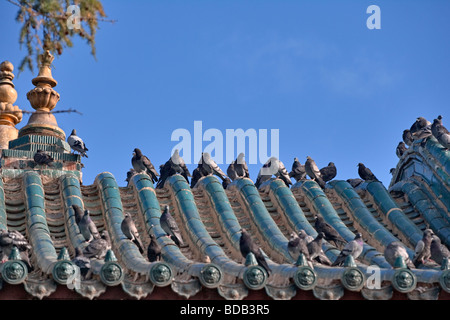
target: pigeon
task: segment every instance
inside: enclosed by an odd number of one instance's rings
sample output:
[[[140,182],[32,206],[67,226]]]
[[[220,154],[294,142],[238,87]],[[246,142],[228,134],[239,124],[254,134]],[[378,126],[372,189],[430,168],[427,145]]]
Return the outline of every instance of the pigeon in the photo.
[[[289,172],[289,176],[292,178],[293,178],[298,182],[306,179],[306,173],[305,166],[301,164],[297,157],[295,157],[292,166],[291,172]]]
[[[34,160],[37,164],[42,165],[48,165],[55,161],[54,160],[49,154],[42,150],[37,150],[37,151],[34,156]]]
[[[231,181],[228,177],[226,179],[222,181],[222,185],[224,189],[227,189],[228,185],[232,182]]]
[[[253,241],[250,235],[246,229],[242,227],[241,231],[241,235],[239,244],[240,246],[240,251],[244,259],[246,259],[249,253],[253,253],[257,261],[258,265],[265,269],[268,274],[270,275],[271,271],[265,258],[262,252],[260,247],[256,244]]]
[[[405,129],[403,132],[402,138],[404,143],[408,146],[411,146],[413,143],[413,137],[409,129]]]
[[[278,168],[277,173],[276,171],[275,176],[283,181],[288,188],[292,183],[291,179],[287,170],[286,169],[284,164],[279,160],[277,160]]]
[[[149,234],[150,238],[150,242],[149,245],[147,249],[147,255],[149,262],[161,261],[161,247],[157,241],[155,236],[151,233]]]
[[[144,247],[142,241],[141,241],[139,233],[135,224],[133,220],[130,215],[126,213],[121,223],[121,229],[124,235],[135,244],[138,248],[141,254],[145,253],[144,252]]]
[[[234,162],[234,169],[236,173],[237,177],[242,177],[249,178],[249,172],[247,164],[245,160],[245,154],[241,152],[238,156],[236,160]]]
[[[404,142],[402,141],[403,142],[399,142],[399,144],[397,146],[396,151],[396,155],[399,157],[397,158],[401,158],[403,155],[407,150],[407,148]]]
[[[355,179],[347,179],[347,182],[354,188],[358,187],[360,184],[364,182],[362,179],[357,178]]]
[[[197,168],[193,170],[192,175],[191,183],[190,187],[193,188],[195,187],[197,183],[202,177],[207,176],[205,175],[204,175],[202,170],[200,169],[202,168],[197,167]]]
[[[410,129],[410,133],[414,136],[413,137],[422,129],[432,124],[429,121],[422,117],[418,117],[411,127]]]
[[[92,240],[83,250],[83,255],[88,258],[90,259],[95,258],[101,260],[106,256],[107,251],[111,249],[111,246],[109,234],[105,229],[101,233],[101,237],[97,239]]]
[[[235,166],[235,161],[232,161],[229,165],[227,169],[227,176],[232,180],[230,181],[234,181],[239,178],[239,177],[236,171]]]
[[[417,242],[415,249],[415,253],[412,261],[415,266],[417,267],[422,264],[423,264],[428,260],[431,258],[431,248],[430,250],[432,239],[433,241],[433,232],[431,229],[427,229],[423,232],[423,236],[422,239]]]
[[[83,156],[87,158],[88,158],[87,154],[86,153],[88,150],[83,140],[79,137],[78,137],[75,129],[73,129],[70,136],[67,139],[67,141],[69,145],[74,151],[78,152]]]
[[[29,252],[31,247],[26,239],[19,231],[15,230],[10,231],[2,229],[0,229],[0,246],[1,262],[7,261],[14,246],[19,250],[21,260],[26,263],[29,270],[31,269],[31,264],[29,260]]]
[[[315,239],[309,243],[307,245],[310,260],[314,260],[322,264],[323,264],[331,266],[332,263],[324,253],[322,249],[322,244],[324,237],[325,236],[323,232],[319,232]]]
[[[301,229],[299,233],[298,234],[299,238],[305,240],[307,244],[313,241],[314,239],[315,238],[307,234],[305,230]]]
[[[170,238],[174,241],[177,246],[183,246],[184,244],[183,239],[182,239],[180,230],[176,221],[169,211],[170,207],[166,205],[161,215],[160,220],[160,224],[162,228]]]
[[[402,257],[405,263],[409,269],[415,268],[414,264],[412,263],[410,259],[407,251],[404,245],[399,241],[394,241],[387,245],[384,251],[384,256],[387,262],[392,266],[394,266],[397,258]]]
[[[226,177],[225,173],[223,172],[217,164],[211,157],[209,153],[203,151],[201,159],[199,162],[199,165],[206,174],[207,175],[215,175],[224,180]]]
[[[186,180],[189,183],[188,178],[191,177],[191,174],[184,161],[180,155],[179,154],[179,150],[177,149],[175,149],[170,159],[171,163],[180,167],[181,169],[181,173],[180,173]]]
[[[351,255],[355,260],[359,257],[363,250],[363,242],[361,233],[357,233],[354,239],[346,244],[336,259],[333,263],[332,266],[342,266],[346,260],[347,256]]]
[[[320,171],[314,160],[311,157],[307,156],[307,160],[305,163],[305,169],[308,176],[319,184],[319,185],[323,190],[325,187],[325,183],[322,178]]]
[[[81,248],[77,247],[75,250],[75,256],[71,261],[80,269],[80,273],[82,277],[82,279],[86,279],[91,269],[91,266],[90,259],[84,256],[83,251]]]
[[[315,228],[318,233],[323,233],[324,235],[324,239],[328,241],[333,241],[333,242],[337,247],[338,243],[342,245],[346,244],[348,242],[343,238],[342,238],[336,230],[331,225],[326,222],[322,216],[318,215],[316,215],[315,220]]]
[[[128,186],[130,182],[132,177],[136,174],[137,174],[136,169],[135,171],[132,167],[127,173],[127,178],[124,180],[127,182],[127,186]]]
[[[90,213],[89,210],[85,210],[83,215],[80,220],[78,224],[79,229],[81,234],[85,240],[85,241],[89,242],[93,240],[93,239],[97,239],[101,237],[98,230],[95,224],[90,217]]]
[[[133,169],[137,172],[144,172],[148,174],[151,178],[153,183],[157,182],[159,174],[151,162],[146,156],[142,154],[141,150],[139,148],[135,148],[133,154],[131,161]]]
[[[394,175],[396,171],[396,168],[391,168],[389,172],[391,175]]]
[[[446,246],[442,244],[440,238],[436,236],[433,236],[433,239],[430,246],[431,258],[434,261],[440,265],[442,265],[443,259],[446,258],[450,259],[450,252]]]
[[[156,186],[157,189],[163,188],[165,183],[166,179],[176,174],[182,175],[185,179],[188,184],[189,182],[188,177],[191,177],[191,174],[186,166],[184,161],[179,154],[178,149],[175,149],[174,153],[164,165],[160,169],[161,174],[158,182]]]
[[[268,160],[262,167],[258,173],[257,179],[255,183],[255,187],[258,188],[265,182],[270,180],[271,179],[273,174],[277,171],[277,165],[278,165],[275,157],[272,157],[268,159]]]
[[[435,118],[431,127],[432,134],[445,149],[450,149],[450,133],[444,125],[443,127],[442,120],[442,116],[439,116],[436,120]]]
[[[301,238],[296,234],[291,232],[291,236],[289,240],[287,245],[288,251],[294,260],[298,260],[299,257],[302,252],[305,256],[308,261],[309,259],[309,252],[307,247],[307,243],[305,239]]]
[[[361,178],[366,181],[379,181],[369,168],[366,167],[363,163],[359,163],[358,166],[358,173]]]
[[[249,172],[248,167],[245,161],[245,155],[244,153],[240,153],[237,158],[237,159],[231,162],[227,170],[227,174],[229,178],[233,181],[240,178],[249,178]]]
[[[330,181],[336,177],[337,173],[337,169],[334,163],[332,162],[330,162],[327,166],[320,169],[321,176],[323,181],[326,182]]]
[[[84,211],[77,205],[73,204],[72,207],[74,211],[75,220],[77,225],[79,224],[84,215]]]

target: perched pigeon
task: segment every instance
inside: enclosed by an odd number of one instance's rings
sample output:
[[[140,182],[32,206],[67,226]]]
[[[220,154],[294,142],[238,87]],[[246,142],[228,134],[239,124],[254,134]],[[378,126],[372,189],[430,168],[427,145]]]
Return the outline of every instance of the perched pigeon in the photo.
[[[387,246],[386,247],[384,251],[384,255],[387,262],[392,266],[394,266],[397,258],[402,257],[405,263],[409,269],[415,268],[414,264],[412,263],[410,259],[407,251],[404,245],[404,244],[399,241],[393,241]]]
[[[197,183],[202,177],[207,176],[205,175],[204,175],[202,170],[200,169],[202,168],[197,167],[197,168],[193,170],[192,175],[191,183],[190,187],[193,188],[195,187]]]
[[[48,165],[55,161],[54,160],[49,154],[44,151],[38,149],[34,156],[34,160],[37,164],[42,165]]]
[[[314,239],[315,238],[307,234],[305,230],[302,229],[298,234],[299,238],[306,241],[307,244],[313,241]]]
[[[309,259],[309,252],[307,247],[307,243],[305,239],[300,238],[297,234],[293,233],[292,233],[287,245],[288,251],[293,259],[296,261],[302,252],[305,256],[308,261]]]
[[[396,168],[391,168],[389,172],[391,175],[394,175],[396,171]]]
[[[358,166],[358,173],[361,178],[366,181],[379,181],[369,168],[366,167],[363,163],[359,163]]]
[[[362,179],[357,178],[355,179],[347,179],[347,182],[354,188],[358,187],[360,184],[364,182]]]
[[[131,161],[133,169],[137,172],[144,172],[148,174],[151,178],[153,183],[157,182],[159,174],[151,162],[146,156],[142,154],[141,150],[139,148],[135,148],[133,154]]]
[[[234,162],[234,169],[238,177],[242,177],[249,178],[249,172],[247,164],[245,160],[245,154],[241,152],[238,156],[236,160]]]
[[[226,177],[225,173],[223,172],[217,164],[211,157],[209,153],[203,151],[202,156],[199,165],[206,174],[207,175],[215,175],[224,180]]]
[[[410,129],[410,133],[414,136],[422,129],[430,125],[431,123],[424,118],[422,117],[418,117],[411,127]]]
[[[399,142],[399,144],[397,146],[396,150],[396,154],[400,159],[403,155],[407,150],[407,148],[404,142]]]
[[[127,186],[128,186],[130,182],[132,177],[136,174],[137,174],[136,169],[135,171],[132,167],[127,173],[127,177],[125,181],[127,182]]]
[[[328,241],[333,241],[333,243],[337,246],[339,245],[337,244],[343,245],[347,243],[347,241],[339,235],[339,234],[331,225],[326,222],[322,216],[318,215],[316,215],[315,223],[314,227],[318,233],[323,233],[324,235],[324,239]]]
[[[178,148],[176,149],[173,154],[166,163],[162,166],[160,170],[161,174],[160,178],[156,186],[157,189],[163,188],[165,183],[166,179],[176,174],[182,175],[185,179],[188,184],[189,182],[188,177],[191,177],[191,174],[186,166],[184,161],[179,154]]]
[[[79,221],[78,225],[80,232],[86,241],[90,242],[91,240],[100,238],[100,235],[98,230],[95,224],[90,217],[90,213],[89,210],[85,210],[84,213],[83,217]]]
[[[259,246],[255,243],[253,241],[250,235],[245,228],[241,228],[240,247],[240,251],[244,259],[246,259],[249,253],[253,253],[258,263],[258,265],[265,269],[268,274],[272,273],[270,269],[266,260]]]
[[[292,183],[291,179],[287,170],[286,169],[284,163],[279,160],[277,160],[278,168],[277,173],[276,171],[275,176],[283,181],[288,188]]]
[[[144,247],[142,241],[141,241],[139,233],[135,224],[133,220],[130,215],[126,213],[123,220],[122,219],[121,228],[123,234],[137,246],[141,254],[145,253],[144,252]]]
[[[434,261],[440,265],[442,265],[443,259],[446,258],[450,259],[450,252],[446,246],[442,244],[440,238],[436,236],[433,236],[433,239],[430,246],[431,258]]]
[[[333,266],[342,266],[346,260],[347,256],[351,255],[355,260],[359,257],[363,250],[363,241],[361,233],[357,233],[354,239],[346,244],[332,265]]]
[[[170,207],[166,205],[161,215],[160,220],[160,224],[162,228],[171,239],[175,242],[177,246],[183,246],[184,244],[183,239],[182,239],[180,230],[176,221],[169,211]]]
[[[330,181],[336,177],[337,173],[337,169],[334,163],[332,162],[330,162],[327,166],[320,169],[321,176],[323,181],[326,182]]]
[[[89,244],[89,245],[84,248],[83,253],[84,256],[90,259],[95,258],[101,260],[106,256],[107,251],[111,249],[111,244],[109,236],[109,233],[105,230],[104,229],[101,233],[101,237],[97,239],[92,240]]]
[[[228,177],[226,179],[222,181],[222,185],[224,189],[227,189],[228,185],[232,182],[231,181]]]
[[[295,157],[293,162],[291,171],[289,174],[290,177],[295,179],[298,182],[306,179],[306,171],[305,166],[301,164],[297,157]]]
[[[155,236],[151,233],[150,234],[150,243],[147,249],[147,255],[149,262],[161,261],[161,247],[157,241]]]
[[[322,178],[320,171],[314,160],[311,157],[307,156],[307,160],[305,163],[305,169],[308,176],[319,184],[319,185],[323,190],[325,187],[325,183]]]
[[[413,143],[413,137],[409,129],[407,129],[403,131],[403,133],[402,137],[403,141],[407,146],[411,146]]]
[[[422,239],[417,242],[415,249],[415,253],[414,257],[412,261],[416,267],[424,263],[431,258],[431,248],[430,250],[432,239],[433,241],[433,232],[431,229],[427,229],[423,232],[423,236]]]
[[[276,158],[274,157],[270,157],[262,167],[258,173],[257,179],[254,185],[258,188],[265,182],[270,180],[272,177],[272,175],[278,171],[278,163]]]
[[[444,148],[449,149],[450,149],[450,133],[447,129],[442,123],[442,116],[440,116],[436,119],[434,119],[434,121],[431,127],[432,133],[433,135]]]
[[[82,277],[82,279],[86,279],[91,269],[91,266],[90,259],[88,258],[83,255],[83,251],[81,248],[77,247],[75,250],[75,256],[72,260],[73,263],[80,269],[80,273]]]
[[[84,215],[84,210],[83,212],[82,208],[77,205],[73,204],[72,207],[74,211],[75,220],[77,225],[79,224]]]
[[[309,243],[307,245],[309,253],[310,259],[310,260],[314,260],[322,264],[326,265],[330,265],[332,264],[328,257],[325,255],[322,249],[322,243],[324,238],[324,234],[323,232],[319,232],[315,239]]]
[[[78,152],[83,156],[87,158],[88,158],[87,154],[86,153],[88,150],[83,140],[79,137],[78,137],[75,129],[73,129],[70,136],[67,139],[67,141],[69,145],[73,150]]]
[[[16,247],[19,251],[20,256],[22,261],[24,261],[27,265],[28,269],[31,269],[31,264],[29,260],[29,252],[31,247],[26,239],[19,231],[15,230],[10,231],[2,229],[0,229],[0,246],[1,262],[7,261],[9,257],[13,248]]]
[[[239,178],[239,177],[236,171],[235,166],[235,161],[232,161],[229,165],[227,169],[227,176],[232,180],[230,181],[234,181]]]

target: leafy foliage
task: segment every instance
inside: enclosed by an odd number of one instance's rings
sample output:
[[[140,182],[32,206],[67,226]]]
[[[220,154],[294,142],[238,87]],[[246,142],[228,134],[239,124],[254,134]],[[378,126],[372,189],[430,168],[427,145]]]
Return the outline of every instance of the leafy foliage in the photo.
[[[16,18],[22,25],[20,32],[19,43],[26,46],[27,55],[22,60],[19,66],[19,71],[22,72],[27,66],[33,73],[34,65],[38,65],[38,56],[47,49],[54,55],[61,55],[64,49],[73,46],[73,37],[78,36],[85,39],[90,46],[92,55],[95,57],[96,52],[95,45],[95,37],[99,21],[115,22],[112,20],[107,20],[103,18],[107,16],[104,11],[102,3],[98,0],[16,0],[6,0],[19,7]],[[72,18],[75,11],[68,10],[71,5],[75,5],[79,7],[79,28],[71,28],[67,20]]]

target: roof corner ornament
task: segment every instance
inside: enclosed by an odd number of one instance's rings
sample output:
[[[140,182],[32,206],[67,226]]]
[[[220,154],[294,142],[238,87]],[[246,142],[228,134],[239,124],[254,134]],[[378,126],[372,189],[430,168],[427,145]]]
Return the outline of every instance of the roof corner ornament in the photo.
[[[366,278],[364,274],[357,266],[353,256],[348,255],[344,263],[344,267],[346,268],[341,277],[341,282],[345,288],[351,291],[360,291],[363,287],[365,283]]]
[[[108,250],[105,256],[104,263],[100,271],[100,278],[102,282],[108,286],[114,286],[118,285],[123,282],[124,277],[124,273],[123,269],[118,262],[112,250]]]
[[[308,265],[308,261],[303,253],[301,253],[296,263],[298,268],[294,276],[294,281],[297,287],[303,290],[309,290],[313,289],[317,282],[317,275],[313,268]]]
[[[414,290],[417,284],[417,279],[414,273],[409,269],[407,267],[403,257],[399,256],[395,261],[394,266],[395,272],[391,281],[394,288],[398,291],[402,293],[406,293],[410,292]]]
[[[12,63],[8,61],[5,61],[0,64],[0,149],[7,149],[9,141],[16,139],[18,135],[18,131],[15,127],[18,123],[22,121],[23,114],[19,107],[13,105],[17,99],[17,92],[12,81],[14,77],[13,71],[14,67]]]
[[[246,257],[245,264],[247,267],[243,275],[243,279],[244,283],[249,289],[256,290],[262,289],[265,285],[267,281],[268,275],[264,268],[259,266],[255,256],[251,251]]]
[[[10,252],[9,260],[4,263],[1,268],[1,272],[2,278],[6,282],[10,284],[20,284],[24,282],[27,278],[28,274],[28,270],[26,265],[21,259],[20,254],[18,249],[15,245]]]

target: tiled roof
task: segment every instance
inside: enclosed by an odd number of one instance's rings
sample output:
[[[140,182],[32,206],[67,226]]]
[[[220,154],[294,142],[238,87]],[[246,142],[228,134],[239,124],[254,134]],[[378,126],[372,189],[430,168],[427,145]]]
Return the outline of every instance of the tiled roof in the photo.
[[[12,139],[1,135],[1,143],[8,142],[8,147],[1,150],[0,189],[0,229],[22,234],[31,246],[29,269],[14,248],[0,267],[2,281],[6,284],[1,292],[21,285],[27,293],[26,298],[51,298],[62,286],[84,298],[103,298],[110,287],[122,298],[150,299],[163,290],[166,298],[197,298],[206,290],[221,299],[239,300],[251,297],[253,293],[279,300],[300,299],[343,299],[347,297],[366,299],[448,299],[450,291],[449,261],[445,258],[441,265],[431,262],[408,269],[402,259],[389,262],[383,250],[395,240],[404,244],[411,259],[425,229],[430,228],[446,246],[450,246],[450,152],[442,147],[434,137],[416,141],[400,159],[388,190],[380,181],[366,181],[354,188],[346,180],[331,180],[323,190],[314,180],[299,181],[289,189],[282,180],[274,178],[257,188],[250,178],[237,179],[225,188],[215,176],[202,177],[193,189],[182,175],[169,176],[162,189],[156,189],[150,177],[144,173],[134,174],[127,187],[119,186],[114,176],[107,172],[100,173],[91,186],[82,184],[82,166],[80,156],[73,154],[55,120],[45,123],[37,116]],[[290,255],[287,246],[290,233],[304,231],[315,238],[314,218],[320,214],[347,241],[353,240],[357,232],[361,233],[365,242],[362,253],[356,260],[348,258],[341,268],[315,263],[311,265],[302,257],[297,260]],[[88,246],[77,225],[73,205],[89,210],[92,219],[99,232],[107,231],[111,239],[111,248],[103,259],[90,259],[92,275],[84,279],[78,278],[73,261],[76,249]],[[137,246],[124,235],[120,226],[126,214],[130,214],[146,249],[153,233],[162,248],[162,261],[149,262],[146,253],[141,254]],[[272,271],[270,275],[255,263],[254,255],[242,258],[239,247],[241,228],[247,229],[266,257]],[[160,224],[161,211],[167,204],[180,229],[185,244],[179,247],[167,236]],[[32,159],[38,149],[47,151],[55,160],[51,165],[39,165]],[[333,243],[323,242],[323,252],[333,262],[341,252]]]
[[[30,295],[40,298],[51,296],[58,286],[67,286],[67,275],[63,272],[74,255],[75,248],[87,246],[75,222],[73,204],[88,209],[99,231],[107,230],[111,236],[112,254],[105,260],[92,261],[93,276],[73,289],[83,297],[92,298],[101,296],[108,286],[120,286],[128,296],[139,299],[151,296],[154,287],[170,287],[173,293],[187,298],[194,297],[203,288],[213,289],[225,299],[244,299],[251,290],[261,290],[274,299],[291,299],[310,289],[318,299],[339,299],[348,291],[356,292],[366,299],[389,299],[395,290],[413,299],[419,297],[435,299],[449,291],[446,265],[428,264],[415,269],[393,268],[386,260],[383,253],[386,246],[393,241],[403,241],[411,258],[425,228],[431,228],[447,246],[450,240],[448,170],[448,152],[439,147],[434,138],[429,138],[424,148],[417,143],[400,159],[390,187],[391,193],[378,181],[365,182],[354,189],[347,181],[337,180],[329,182],[323,191],[313,180],[299,181],[289,189],[280,179],[273,179],[263,184],[258,191],[250,178],[237,179],[225,189],[215,176],[204,176],[192,190],[182,175],[175,175],[169,178],[162,189],[156,189],[147,174],[135,174],[127,187],[119,186],[114,176],[106,172],[99,174],[92,185],[87,186],[80,183],[79,156],[49,151],[57,159],[53,168],[33,164],[32,151],[16,149],[2,149],[2,178],[0,188],[0,228],[20,231],[32,245],[31,256],[32,271],[25,273],[19,281],[2,272],[3,281],[17,285],[21,283]],[[322,215],[348,241],[352,240],[357,232],[361,232],[365,241],[363,252],[357,261],[349,261],[345,267],[333,267],[317,264],[311,269],[305,265],[298,266],[287,250],[289,235],[302,229],[313,237],[317,235],[313,221],[316,214]],[[120,228],[125,213],[129,213],[134,221],[145,246],[149,245],[149,232],[154,233],[163,250],[163,261],[150,263],[132,242],[125,237]],[[240,228],[246,228],[267,256],[272,273],[270,277],[257,266],[246,264],[239,251]],[[166,236],[160,225],[159,218],[165,205],[169,205],[182,233],[185,245],[180,248]],[[373,266],[379,266],[381,287],[371,289],[366,281]],[[407,287],[402,287],[395,279],[398,272],[407,272],[415,280]],[[324,243],[323,248],[330,261],[334,261],[340,251],[331,243]],[[361,282],[347,282],[343,274],[360,270]],[[301,273],[306,269],[311,270],[315,280],[310,283],[304,282]],[[112,265],[119,270],[117,277],[108,277],[108,268]],[[21,145],[16,141],[11,141],[10,146]],[[29,140],[40,142],[36,136]]]

